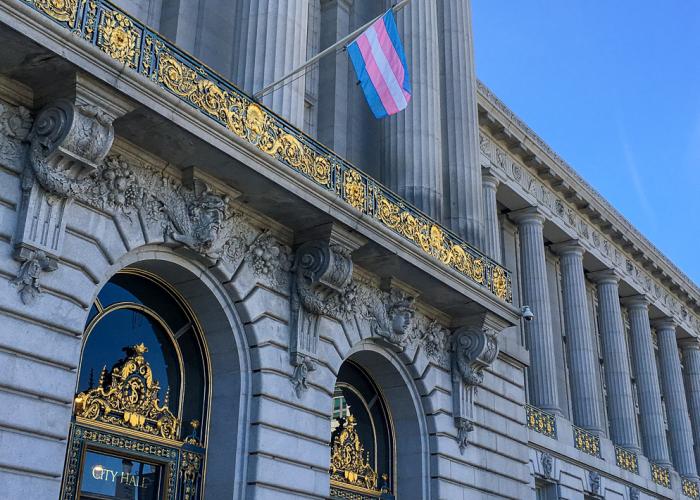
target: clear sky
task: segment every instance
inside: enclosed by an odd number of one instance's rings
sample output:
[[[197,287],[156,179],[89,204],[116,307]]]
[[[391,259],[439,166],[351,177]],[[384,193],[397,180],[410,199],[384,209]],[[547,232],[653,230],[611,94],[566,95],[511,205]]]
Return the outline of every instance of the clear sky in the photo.
[[[700,285],[700,0],[472,0],[476,68],[478,77],[655,245],[696,283]]]

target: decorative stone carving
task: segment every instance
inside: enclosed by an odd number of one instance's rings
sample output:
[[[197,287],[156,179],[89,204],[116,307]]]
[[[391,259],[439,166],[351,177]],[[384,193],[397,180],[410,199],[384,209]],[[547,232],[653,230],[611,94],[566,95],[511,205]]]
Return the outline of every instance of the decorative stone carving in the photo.
[[[432,361],[445,368],[449,368],[450,359],[449,352],[449,341],[450,331],[437,322],[433,320],[424,327],[419,330],[419,340],[428,358]]]
[[[412,322],[415,315],[414,298],[407,295],[397,289],[393,289],[389,292],[379,292],[381,299],[370,302],[367,308],[372,327],[372,333],[379,341],[399,350],[403,350],[409,341]]]
[[[600,495],[601,485],[601,477],[599,473],[595,471],[589,471],[588,475],[589,487],[590,492],[594,495]]]
[[[26,108],[22,106],[14,107],[0,101],[0,135],[4,136],[0,144],[0,157],[8,164],[13,164],[19,160],[24,154],[22,143],[26,140],[31,129],[33,121],[30,111]]]
[[[543,452],[540,457],[542,474],[545,478],[550,479],[553,477],[553,457],[549,453]]]
[[[496,331],[488,326],[469,326],[458,329],[453,333],[452,370],[454,419],[458,432],[458,443],[462,454],[468,444],[468,434],[473,430],[473,426],[465,426],[464,421],[473,422],[474,414],[474,400],[478,386],[483,382],[483,370],[495,360],[499,351],[496,335]]]
[[[41,271],[51,271],[55,270],[57,265],[55,260],[50,258],[41,250],[34,251],[27,248],[19,248],[15,258],[22,262],[17,277],[10,282],[17,287],[21,299],[24,304],[31,304],[42,290],[39,284],[39,279]]]
[[[348,317],[354,310],[356,294],[351,281],[353,267],[350,252],[359,246],[359,242],[332,225],[328,225],[314,232],[321,233],[323,237],[306,241],[297,248],[292,269],[291,284],[290,363],[295,367],[291,380],[298,397],[302,396],[307,386],[308,373],[314,370],[317,352],[320,320],[325,316],[337,319]]]

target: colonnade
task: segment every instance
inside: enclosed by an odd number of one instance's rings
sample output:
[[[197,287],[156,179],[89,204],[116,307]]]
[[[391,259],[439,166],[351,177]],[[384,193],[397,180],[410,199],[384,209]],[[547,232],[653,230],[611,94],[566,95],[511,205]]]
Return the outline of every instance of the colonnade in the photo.
[[[694,339],[677,343],[676,324],[672,318],[650,319],[649,299],[642,295],[620,298],[620,275],[613,269],[587,273],[584,267],[585,248],[576,240],[551,245],[551,250],[559,257],[563,324],[565,330],[573,425],[600,436],[606,427],[601,406],[604,402],[597,387],[598,357],[587,301],[586,278],[596,284],[598,307],[598,322],[607,399],[609,437],[615,445],[635,453],[643,453],[652,463],[665,467],[673,467],[683,478],[698,480],[697,462],[700,457],[700,448],[692,443],[700,443],[700,344]],[[536,318],[524,323],[526,340],[530,355],[530,366],[528,372],[529,398],[531,405],[561,415],[563,402],[559,400],[558,384],[567,383],[557,376],[555,331],[553,327],[543,230],[545,217],[537,207],[530,207],[507,214],[518,227],[520,247],[520,264],[521,304],[529,305]],[[501,255],[496,199],[498,180],[491,174],[482,178],[485,221],[486,251],[498,261]],[[622,315],[622,306],[627,309],[630,332],[628,346]],[[635,377],[640,416],[637,420],[632,373]],[[655,351],[652,329],[656,332],[658,355]]]

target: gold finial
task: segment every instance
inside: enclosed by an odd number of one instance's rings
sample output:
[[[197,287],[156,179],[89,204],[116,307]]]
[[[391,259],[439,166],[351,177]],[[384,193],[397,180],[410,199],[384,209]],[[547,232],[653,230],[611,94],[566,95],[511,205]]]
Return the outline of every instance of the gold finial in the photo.
[[[144,353],[148,352],[148,348],[146,347],[144,343],[139,343],[141,344],[134,345],[133,348],[135,352],[139,355],[143,355]]]

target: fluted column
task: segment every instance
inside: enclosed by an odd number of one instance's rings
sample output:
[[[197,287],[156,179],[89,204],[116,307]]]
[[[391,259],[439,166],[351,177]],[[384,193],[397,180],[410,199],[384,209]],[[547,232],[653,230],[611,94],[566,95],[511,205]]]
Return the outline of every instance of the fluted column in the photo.
[[[679,354],[676,339],[676,324],[671,318],[655,322],[654,326],[656,330],[659,348],[659,367],[666,405],[669,433],[669,437],[672,460],[677,471],[684,477],[697,478],[696,464],[693,449],[693,439],[684,386]]]
[[[308,12],[308,0],[237,0],[237,32],[234,48],[234,59],[232,65],[232,72],[235,83],[251,94],[258,91],[303,63],[306,59]],[[263,98],[263,103],[297,126],[302,127],[304,116],[304,100],[305,78],[301,77],[271,93]]]
[[[583,264],[583,247],[576,241],[570,241],[552,246],[554,250],[560,257],[564,325],[567,337],[568,364],[574,424],[593,432],[602,432],[600,392],[594,375],[598,370],[589,315]]]
[[[398,194],[434,218],[440,219],[443,193],[440,106],[439,57],[437,38],[437,2],[426,0],[415,0],[396,15],[397,27],[403,43],[412,87],[412,98],[406,110],[382,120],[382,142],[383,160],[380,166],[380,176],[382,181]]]
[[[540,408],[557,413],[561,413],[558,399],[556,366],[553,333],[544,248],[543,229],[544,217],[535,207],[510,213],[511,218],[518,224],[520,242],[522,305],[529,305],[536,317],[531,321],[524,321],[525,331],[531,362],[528,372],[530,399],[532,404]]]
[[[487,171],[482,171],[482,188],[484,208],[484,244],[483,249],[485,253],[495,260],[501,262],[501,237],[498,217],[497,198],[497,188],[499,184],[499,180],[491,173]]]
[[[700,343],[697,338],[692,338],[682,343],[682,347],[686,396],[694,440],[694,450],[696,465],[700,462]]]
[[[671,465],[666,441],[660,388],[649,321],[648,302],[644,296],[636,296],[623,301],[628,309],[630,328],[634,370],[637,382],[638,397],[640,408],[640,423],[644,452],[651,461],[658,464],[667,466]]]
[[[612,441],[617,445],[635,452],[641,452],[637,432],[637,423],[631,379],[631,373],[619,298],[619,278],[613,270],[607,270],[588,275],[597,283],[599,325],[604,363],[604,372],[607,390],[608,415],[610,423],[610,432]]]
[[[483,245],[484,224],[481,171],[479,162],[477,105],[471,21],[470,0],[437,1],[438,19],[438,37],[440,49],[441,94],[442,98],[443,173],[445,200],[443,212],[444,220],[453,230],[478,247]]]

